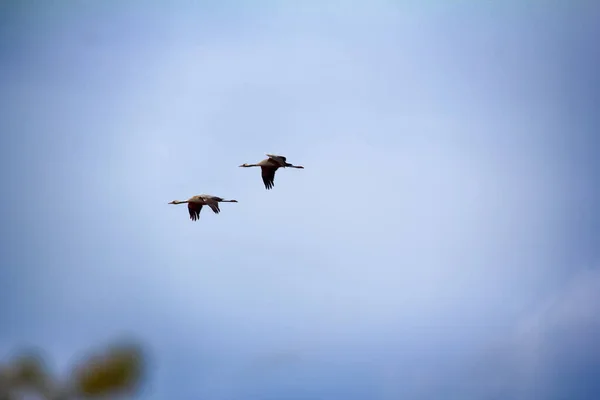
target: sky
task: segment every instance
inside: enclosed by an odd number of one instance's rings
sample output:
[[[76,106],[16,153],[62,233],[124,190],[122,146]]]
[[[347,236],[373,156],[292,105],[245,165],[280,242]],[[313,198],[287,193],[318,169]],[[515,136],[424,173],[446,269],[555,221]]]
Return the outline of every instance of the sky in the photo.
[[[600,149],[599,6],[589,2],[520,2],[264,1],[6,1],[0,3],[0,172],[4,188],[0,203],[0,362],[28,345],[42,348],[51,368],[63,377],[84,352],[126,337],[144,343],[150,361],[139,399],[323,399],[370,400],[419,399],[587,400],[600,398],[600,346],[600,190]],[[258,169],[237,168],[239,164],[259,162],[267,154],[282,154],[305,170],[278,170],[274,190],[265,191]],[[185,205],[166,204],[202,193],[237,199],[237,204],[223,204],[219,216],[203,210],[199,222],[190,221]]]

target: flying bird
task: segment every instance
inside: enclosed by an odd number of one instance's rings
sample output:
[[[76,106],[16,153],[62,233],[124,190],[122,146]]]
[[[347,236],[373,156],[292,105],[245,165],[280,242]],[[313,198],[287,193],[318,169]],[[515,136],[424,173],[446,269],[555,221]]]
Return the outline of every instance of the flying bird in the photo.
[[[220,213],[219,202],[230,202],[237,203],[237,200],[227,200],[220,197],[206,194],[202,194],[191,197],[187,200],[183,201],[175,200],[168,203],[169,204],[183,204],[187,202],[190,219],[194,221],[198,220],[203,206],[208,206],[216,214]]]
[[[298,166],[290,164],[286,161],[286,157],[278,155],[266,154],[268,158],[261,161],[255,164],[251,164],[245,163],[238,167],[261,167],[262,173],[261,173],[264,184],[266,189],[268,190],[272,189],[274,185],[275,173],[279,168],[284,168],[288,167],[300,169],[304,169],[304,166]]]

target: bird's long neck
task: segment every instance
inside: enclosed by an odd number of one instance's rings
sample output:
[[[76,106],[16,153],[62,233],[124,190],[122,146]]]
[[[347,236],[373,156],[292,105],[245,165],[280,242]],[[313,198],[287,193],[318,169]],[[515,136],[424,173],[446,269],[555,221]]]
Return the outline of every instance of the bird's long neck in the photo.
[[[189,200],[181,201],[177,200],[172,204],[184,204],[189,202]]]
[[[301,169],[305,168],[303,166],[299,166],[293,165],[289,164],[291,165],[286,165],[286,167],[288,167]]]
[[[223,199],[225,200],[221,200],[221,202],[237,202],[237,200],[229,200]]]
[[[245,164],[247,165],[243,165],[243,167],[259,167],[259,165],[257,164]]]

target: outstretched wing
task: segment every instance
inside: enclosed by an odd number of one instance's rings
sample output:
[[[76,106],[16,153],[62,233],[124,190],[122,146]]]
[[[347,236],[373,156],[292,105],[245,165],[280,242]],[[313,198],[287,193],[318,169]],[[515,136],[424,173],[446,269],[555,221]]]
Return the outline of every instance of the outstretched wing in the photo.
[[[220,212],[219,204],[216,202],[209,202],[207,204],[215,214],[221,213]]]
[[[188,205],[188,209],[190,217],[191,220],[195,221],[199,219],[201,210],[203,206],[202,204],[193,202],[189,202]]]
[[[274,186],[274,183],[275,173],[278,168],[279,167],[271,167],[261,166],[262,178],[263,181],[266,189],[269,190]]]

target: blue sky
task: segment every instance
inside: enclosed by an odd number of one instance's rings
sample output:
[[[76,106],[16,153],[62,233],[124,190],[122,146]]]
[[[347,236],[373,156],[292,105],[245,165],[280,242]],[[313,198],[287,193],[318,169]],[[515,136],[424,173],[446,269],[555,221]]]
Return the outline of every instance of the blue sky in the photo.
[[[581,2],[567,6],[538,2],[372,2],[201,2],[5,1],[0,8],[0,119],[3,193],[0,256],[0,359],[21,346],[40,345],[62,375],[83,351],[125,336],[139,338],[148,348],[152,359],[142,399],[546,399],[594,399],[600,397],[600,385],[590,378],[600,373],[600,270],[598,205],[600,100],[597,7]],[[265,191],[258,170],[237,168],[240,163],[260,161],[266,153],[283,154],[307,169],[278,171],[275,190]],[[239,204],[224,204],[220,215],[204,212],[198,224],[189,220],[185,206],[166,205],[201,192],[239,200]]]

